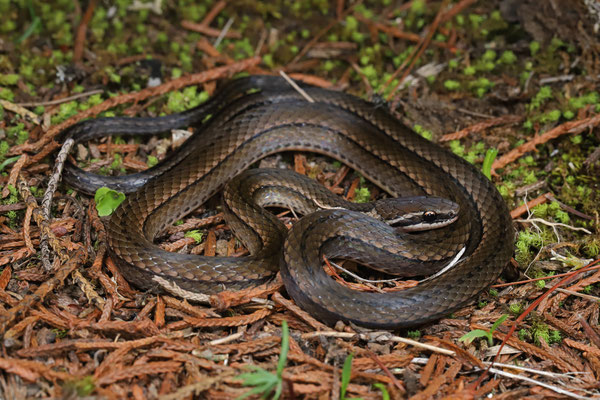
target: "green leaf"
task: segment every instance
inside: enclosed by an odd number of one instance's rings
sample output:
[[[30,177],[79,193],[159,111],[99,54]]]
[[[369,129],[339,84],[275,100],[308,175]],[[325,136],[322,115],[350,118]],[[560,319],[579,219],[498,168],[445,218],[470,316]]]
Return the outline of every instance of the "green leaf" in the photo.
[[[241,374],[237,378],[242,380],[242,386],[254,386],[254,388],[235,399],[240,400],[252,395],[261,394],[262,398],[266,398],[274,391],[272,399],[277,400],[281,396],[283,385],[282,374],[287,361],[287,356],[289,348],[289,331],[287,321],[282,321],[282,335],[280,356],[277,368],[277,375],[257,366],[248,366],[247,368],[255,372]]]
[[[345,395],[346,393],[347,387],[350,381],[352,364],[353,355],[351,352],[346,358],[343,366],[341,378],[340,399],[345,400],[346,399]]]
[[[463,341],[467,345],[477,338],[482,337],[487,337],[488,339],[492,335],[488,332],[480,329],[476,329],[469,332],[459,338],[459,341]]]
[[[504,314],[495,322],[494,323],[490,329],[490,333],[492,333],[508,318],[508,314]]]
[[[15,157],[11,157],[3,161],[0,165],[0,171],[4,170],[4,168],[12,163],[17,161],[20,157],[21,156],[13,156]]]
[[[482,168],[482,171],[485,176],[489,179],[491,179],[491,171],[492,165],[498,153],[498,149],[488,149],[486,153]]]
[[[373,386],[378,389],[382,392],[382,400],[390,400],[390,396],[387,390],[385,385],[383,383],[377,382],[379,383],[374,383]]]
[[[125,194],[121,192],[116,191],[106,187],[102,187],[96,190],[94,199],[95,201],[98,214],[100,217],[111,215],[116,209],[125,199]]]
[[[262,385],[264,386],[258,386],[250,390],[242,395],[237,397],[236,400],[240,400],[243,399],[252,395],[263,393],[263,397],[271,391],[271,387],[267,385]]]
[[[284,368],[287,360],[287,356],[289,348],[289,331],[287,321],[283,319],[282,324],[282,331],[281,348],[280,355],[277,368],[277,376],[281,379]]]

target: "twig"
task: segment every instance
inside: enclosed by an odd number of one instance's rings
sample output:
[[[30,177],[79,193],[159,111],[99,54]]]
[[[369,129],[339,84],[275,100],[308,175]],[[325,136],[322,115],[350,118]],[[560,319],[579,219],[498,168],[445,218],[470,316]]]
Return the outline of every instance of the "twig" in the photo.
[[[553,202],[555,202],[559,204],[561,208],[570,213],[584,219],[593,220],[594,218],[575,209],[563,203],[557,199],[551,194],[547,192],[544,196],[549,200]],[[600,149],[600,146],[599,148],[596,150]]]
[[[201,23],[195,23],[191,21],[185,20],[181,22],[181,26],[186,29],[201,33],[208,36],[217,37],[221,34],[222,30],[215,29],[207,26]],[[236,39],[240,39],[242,35],[238,32],[230,30],[223,36],[226,38]]]
[[[542,277],[529,279],[520,281],[497,284],[489,286],[493,288],[498,288],[510,286],[530,283],[543,280],[552,280],[556,278],[564,277],[569,276],[574,272],[572,271],[565,273],[561,274]],[[600,265],[587,269],[588,272],[595,270],[600,269]]]
[[[208,345],[213,346],[227,343],[238,339],[242,337],[244,333],[245,332],[239,332],[219,339],[213,340],[208,343]]]
[[[314,100],[299,86],[282,70],[281,69],[280,74],[288,83],[310,103],[314,103]]]
[[[354,8],[360,4],[362,4],[363,0],[359,0],[346,9],[339,17],[339,18],[332,21],[318,32],[300,51],[292,60],[288,65],[292,65],[298,62],[320,39],[320,38],[347,16]]]
[[[79,99],[84,97],[88,97],[97,94],[105,92],[103,89],[97,89],[86,92],[77,94],[59,99],[49,101],[35,102],[31,102],[17,103],[16,105],[24,107],[31,107],[44,106],[57,105]]]
[[[458,131],[457,132],[444,135],[440,138],[440,142],[443,142],[453,140],[457,140],[465,137],[469,134],[473,133],[477,133],[489,128],[496,126],[503,125],[514,124],[520,122],[523,118],[522,116],[512,115],[508,115],[490,119],[473,125]]]
[[[353,338],[357,338],[368,341],[375,339],[377,341],[388,341],[404,343],[412,346],[429,350],[434,352],[452,356],[457,355],[454,351],[422,343],[409,339],[397,336],[390,335],[388,332],[371,332],[368,334],[359,334],[347,332],[327,331],[318,331],[314,332],[306,333],[300,336],[304,339],[309,339],[315,337],[327,337],[346,338],[348,339]]]
[[[526,153],[534,150],[537,145],[543,144],[564,134],[578,134],[584,130],[593,128],[600,124],[600,113],[587,118],[575,121],[566,122],[540,135],[536,135],[533,139],[510,151],[494,162],[492,166],[492,171],[499,168],[502,168],[519,158]]]
[[[42,215],[45,220],[49,222],[52,200],[53,196],[58,186],[61,177],[64,164],[70,150],[74,144],[74,138],[69,138],[64,143],[58,155],[57,156],[53,174],[50,179],[42,200]],[[41,231],[40,244],[42,264],[47,272],[51,270],[52,266],[50,259],[50,251],[48,245],[48,237],[46,231]]]
[[[22,155],[12,167],[10,172],[8,181],[6,186],[2,190],[1,197],[5,198],[10,195],[10,190],[8,189],[9,185],[15,186],[18,178],[24,165],[27,163],[28,159],[27,155]]]
[[[86,34],[88,25],[93,15],[96,4],[96,0],[89,0],[86,11],[81,20],[78,27],[75,38],[73,50],[73,62],[78,65],[82,60]]]
[[[328,327],[315,319],[310,315],[306,312],[301,309],[291,301],[286,299],[278,292],[277,292],[272,295],[272,300],[281,305],[299,317],[315,329],[319,331],[327,331],[330,329]]]
[[[212,22],[218,15],[226,6],[227,5],[226,1],[222,0],[221,0],[214,4],[212,8],[206,15],[200,23],[206,26],[209,26]]]
[[[528,223],[532,223],[536,222],[541,223],[545,225],[553,227],[558,226],[566,228],[577,231],[582,231],[585,233],[590,234],[592,233],[588,230],[584,228],[578,227],[574,227],[566,224],[547,221],[541,218],[530,218],[526,219],[516,219],[513,221],[517,222]]]
[[[590,398],[587,396],[582,396],[553,385],[548,384],[541,381],[526,377],[522,375],[518,375],[510,373],[500,369],[489,367],[489,372],[505,377],[513,379],[528,382],[540,386],[544,387],[553,391],[572,398],[585,400]]]
[[[234,18],[229,18],[229,19],[223,28],[213,44],[213,45],[216,50],[220,44],[231,27],[234,21]]]
[[[146,10],[150,10],[159,16],[163,13],[161,8],[162,4],[162,0],[154,0],[151,2],[142,2],[139,0],[134,0],[132,4],[126,9],[136,11]]]
[[[600,298],[596,296],[593,296],[566,289],[561,288],[557,288],[556,290],[562,293],[579,297],[592,301],[592,302],[596,303],[600,302]]]
[[[32,151],[38,153],[46,153],[46,147],[52,147],[46,145],[51,142],[60,133],[67,128],[84,119],[98,114],[109,109],[119,105],[131,102],[140,101],[150,97],[157,96],[173,91],[186,86],[199,84],[214,80],[243,71],[260,63],[261,57],[252,57],[230,65],[219,67],[196,74],[185,76],[155,87],[150,87],[135,93],[128,93],[123,95],[108,99],[101,103],[88,109],[49,129],[47,132],[37,143],[19,146],[21,151]],[[28,165],[39,161],[39,154],[31,158]],[[53,147],[50,151],[54,151]]]
[[[39,207],[36,200],[31,193],[31,192],[24,179],[20,176],[18,183],[18,189],[21,196],[32,210],[33,217],[41,232],[40,234],[46,234],[53,249],[58,255],[62,262],[66,262],[69,258],[67,253],[56,236],[52,232],[50,228],[48,219],[44,217],[43,213]]]
[[[550,192],[540,196],[512,210],[510,214],[513,219],[515,219],[527,212],[532,208],[538,205],[546,203],[548,200],[547,195],[550,195]]]
[[[563,378],[574,379],[572,380],[578,379],[566,373],[561,374],[532,368],[515,365],[503,363],[494,363],[496,366],[504,368],[511,369],[533,373],[533,374],[546,376],[559,379]],[[488,366],[491,362],[484,361],[483,364]],[[573,372],[579,374],[586,374],[589,372]]]
[[[60,285],[77,267],[85,262],[87,256],[82,246],[77,246],[75,250],[70,253],[70,257],[63,266],[61,266],[53,277],[47,280],[38,287],[34,293],[28,295],[15,306],[8,310],[0,316],[0,334],[2,334],[13,320],[31,308],[35,303],[43,301],[47,294],[51,292],[56,287]]]
[[[560,280],[547,291],[536,299],[514,322],[511,328],[504,338],[494,359],[490,365],[473,385],[474,389],[480,384],[491,369],[491,365],[499,358],[502,349],[519,325],[526,317],[533,310],[547,297],[558,288],[570,282],[578,275],[584,272],[587,272],[593,268],[596,264],[600,263],[600,259],[599,259],[576,271],[572,271],[569,275]]]
[[[28,119],[37,125],[40,125],[41,121],[40,117],[34,113],[24,108],[23,104],[18,104],[12,103],[6,100],[0,100],[0,105],[5,109],[16,113]]]
[[[158,397],[159,400],[175,400],[189,397],[191,395],[196,394],[196,395],[208,389],[212,386],[224,380],[229,378],[238,372],[234,370],[227,370],[229,371],[222,372],[215,377],[205,378],[200,382],[185,386],[180,388],[176,391],[172,393],[167,395],[163,395]]]
[[[426,37],[421,41],[420,46],[417,46],[413,52],[398,68],[390,77],[379,93],[383,94],[392,82],[400,73],[406,67],[404,73],[395,87],[391,90],[386,99],[388,101],[390,101],[401,86],[416,62],[420,57],[429,45],[442,19],[443,14],[449,0],[444,0],[440,6],[440,8],[434,20],[428,30]],[[406,68],[408,59],[410,62]]]

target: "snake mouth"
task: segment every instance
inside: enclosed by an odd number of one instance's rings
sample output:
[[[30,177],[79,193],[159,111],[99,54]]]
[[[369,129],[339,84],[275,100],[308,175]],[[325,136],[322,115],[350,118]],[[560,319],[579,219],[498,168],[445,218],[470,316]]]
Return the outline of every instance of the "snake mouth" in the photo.
[[[411,225],[403,227],[404,230],[408,232],[416,232],[428,230],[433,229],[438,229],[449,225],[453,223],[458,219],[458,214],[453,216],[447,216],[443,217],[440,221],[434,222],[424,222]]]
[[[399,217],[393,220],[386,221],[389,225],[405,232],[420,232],[445,227],[455,222],[458,218],[458,214],[453,212],[449,213],[437,213],[434,220],[425,220],[422,213],[414,214],[415,215],[407,214]]]

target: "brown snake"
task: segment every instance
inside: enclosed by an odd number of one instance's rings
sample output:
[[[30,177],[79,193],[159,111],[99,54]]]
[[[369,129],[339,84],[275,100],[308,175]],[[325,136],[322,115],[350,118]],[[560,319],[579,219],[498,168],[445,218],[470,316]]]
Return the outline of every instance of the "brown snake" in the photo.
[[[112,255],[127,280],[145,289],[161,289],[192,300],[203,300],[208,295],[223,290],[236,290],[254,286],[269,280],[279,268],[288,293],[303,308],[327,323],[343,320],[374,328],[410,327],[443,317],[471,300],[496,280],[512,254],[514,234],[507,207],[494,185],[469,163],[416,134],[389,114],[384,108],[349,95],[308,86],[305,90],[315,103],[308,102],[278,77],[255,76],[230,82],[211,102],[185,113],[156,118],[109,118],[85,121],[65,133],[79,141],[112,133],[153,134],[181,126],[194,125],[200,130],[165,162],[145,172],[126,177],[102,177],[85,173],[70,164],[65,168],[65,180],[88,193],[105,184],[130,193],[107,223],[108,240]],[[244,240],[252,255],[246,257],[205,257],[162,251],[152,241],[172,223],[195,209],[223,188],[225,184],[265,156],[288,150],[310,151],[330,156],[352,167],[392,196],[435,196],[451,200],[459,205],[457,221],[443,228],[419,233],[400,233],[387,225],[356,212],[333,208],[312,213],[301,218],[284,237],[271,229],[280,223],[274,216],[272,224],[245,225],[241,220],[250,219],[258,207],[236,198],[235,192],[226,190],[224,208],[233,230],[252,239]],[[348,257],[342,246],[351,248],[351,257],[367,264],[385,264],[390,255],[399,258],[398,265],[417,266],[409,275],[426,275],[439,270],[464,248],[464,255],[452,268],[410,289],[386,293],[357,292],[337,283],[322,270],[322,255]],[[236,183],[260,191],[262,186],[245,177]],[[279,204],[263,192],[261,204]]]

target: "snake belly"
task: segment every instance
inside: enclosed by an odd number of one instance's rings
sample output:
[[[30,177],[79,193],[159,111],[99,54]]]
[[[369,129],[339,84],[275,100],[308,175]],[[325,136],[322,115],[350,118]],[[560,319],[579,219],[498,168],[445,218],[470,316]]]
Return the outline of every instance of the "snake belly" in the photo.
[[[87,121],[85,129],[76,128],[71,134],[83,131],[86,139],[116,132],[142,133],[194,123],[200,129],[161,170],[152,170],[143,178],[114,178],[109,184],[131,193],[106,223],[110,252],[127,280],[144,289],[159,289],[193,300],[224,290],[237,290],[255,286],[270,280],[280,267],[286,290],[298,304],[316,317],[329,323],[341,320],[368,327],[389,329],[415,326],[443,317],[472,300],[497,279],[513,252],[514,232],[506,204],[492,183],[471,164],[418,135],[395,118],[384,108],[348,94],[307,86],[303,88],[315,102],[307,101],[279,77],[253,76],[231,82],[215,100],[197,109],[175,116],[161,124],[152,119],[117,119],[105,121],[109,129],[101,129],[103,122]],[[326,210],[305,216],[295,224],[288,234],[281,252],[239,258],[198,256],[165,252],[152,241],[172,223],[194,210],[224,187],[226,183],[265,156],[289,150],[308,151],[323,154],[349,165],[392,196],[434,196],[449,199],[461,207],[457,220],[449,226],[426,232],[429,241],[439,246],[424,246],[421,253],[411,255],[422,262],[450,260],[448,254],[464,247],[464,255],[451,269],[412,288],[388,293],[370,293],[353,291],[334,282],[321,268],[321,255],[330,252],[332,238],[358,227],[347,214],[339,210]],[[87,192],[104,183],[103,178],[84,173],[72,165],[66,167],[66,181]],[[205,112],[213,114],[207,122],[202,122]],[[357,234],[352,239],[360,241],[361,235]]]

